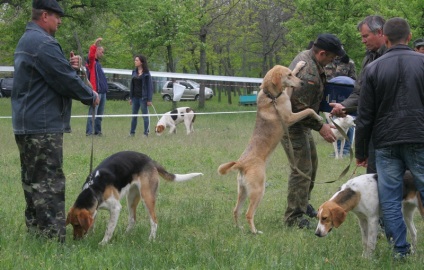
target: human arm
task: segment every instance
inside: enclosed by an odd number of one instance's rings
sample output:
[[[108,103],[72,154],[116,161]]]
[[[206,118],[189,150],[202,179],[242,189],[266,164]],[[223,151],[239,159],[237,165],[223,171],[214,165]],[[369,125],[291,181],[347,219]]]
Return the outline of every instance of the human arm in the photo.
[[[97,96],[90,87],[85,84],[77,74],[71,63],[72,63],[76,60],[70,62],[66,59],[60,46],[55,40],[51,40],[51,41],[43,43],[43,48],[39,50],[37,70],[45,79],[48,85],[56,92],[61,95],[78,100],[87,105],[96,104]],[[74,56],[71,60],[76,58],[78,56]]]

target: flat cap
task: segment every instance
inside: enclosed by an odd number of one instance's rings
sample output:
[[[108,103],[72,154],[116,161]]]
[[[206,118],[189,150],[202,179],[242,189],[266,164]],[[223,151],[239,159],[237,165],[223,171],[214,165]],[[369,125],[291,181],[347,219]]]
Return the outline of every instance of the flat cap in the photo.
[[[414,42],[414,47],[417,48],[421,46],[424,46],[424,38],[419,38],[421,39],[416,39]]]
[[[345,55],[345,51],[343,49],[342,44],[338,38],[335,35],[326,33],[318,35],[317,39],[315,40],[314,45],[315,46],[323,50],[331,52],[336,54],[336,55],[341,57]]]
[[[56,0],[33,0],[32,5],[33,8],[36,9],[42,9],[52,11],[56,13],[60,16],[64,16],[64,12]]]

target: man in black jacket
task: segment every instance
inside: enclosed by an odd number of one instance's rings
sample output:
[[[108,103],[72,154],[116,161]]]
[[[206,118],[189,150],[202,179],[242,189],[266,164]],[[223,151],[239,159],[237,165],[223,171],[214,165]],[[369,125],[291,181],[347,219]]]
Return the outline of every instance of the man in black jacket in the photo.
[[[356,124],[356,158],[358,166],[366,166],[369,153],[369,145],[370,139],[374,143],[377,169],[379,175],[378,184],[379,198],[384,220],[386,236],[394,248],[395,256],[405,257],[410,251],[410,245],[406,240],[407,231],[401,210],[403,193],[402,189],[404,173],[407,167],[412,172],[416,186],[422,198],[424,194],[424,59],[424,55],[414,51],[407,45],[411,38],[409,24],[402,18],[392,18],[386,22],[383,29],[386,45],[388,49],[385,54],[367,66],[364,71],[363,81]]]

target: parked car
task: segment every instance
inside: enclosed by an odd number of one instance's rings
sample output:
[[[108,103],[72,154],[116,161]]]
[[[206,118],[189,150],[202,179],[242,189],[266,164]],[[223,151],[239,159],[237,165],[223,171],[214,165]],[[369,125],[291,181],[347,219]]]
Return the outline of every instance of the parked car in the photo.
[[[0,78],[0,97],[10,97],[11,95],[12,88],[13,84],[13,78]]]
[[[163,87],[161,93],[163,100],[168,101],[172,101],[173,97],[173,83],[177,83],[184,86],[186,88],[185,89],[181,98],[181,100],[198,100],[199,98],[200,84],[194,81],[188,80],[176,80],[175,82],[169,81],[166,82]],[[205,87],[205,99],[211,99],[214,95],[213,91],[211,88]]]
[[[130,96],[130,91],[128,87],[118,82],[108,82],[108,88],[107,99],[110,100],[128,100]]]

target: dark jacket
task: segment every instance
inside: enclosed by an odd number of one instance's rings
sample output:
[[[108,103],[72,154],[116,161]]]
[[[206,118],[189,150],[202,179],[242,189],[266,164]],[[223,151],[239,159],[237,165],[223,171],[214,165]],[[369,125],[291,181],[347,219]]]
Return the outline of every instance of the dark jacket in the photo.
[[[365,68],[359,105],[358,116],[356,120],[356,157],[362,160],[368,157],[368,146],[371,138],[376,149],[398,144],[413,143],[424,143],[424,55],[413,51],[407,45],[396,45],[389,49],[383,56],[371,63]]]
[[[382,55],[384,54],[387,49],[385,45],[381,46],[376,52],[371,51],[367,51],[361,65],[361,69],[360,73],[355,82],[354,88],[353,91],[348,98],[347,98],[343,101],[340,103],[345,107],[351,107],[358,106],[359,99],[361,91],[362,78],[365,67],[370,63],[377,59]]]
[[[147,102],[151,102],[152,101],[153,93],[153,85],[152,78],[150,72],[145,72],[140,76],[137,75],[137,69],[136,69],[132,71],[132,78],[130,86],[130,98],[131,100],[134,96],[135,97],[134,89],[134,85],[133,81],[136,80],[142,80],[142,93],[141,97],[144,100],[147,100]],[[139,98],[140,98],[139,96],[135,96]]]
[[[72,99],[79,100],[88,105],[93,103],[95,97],[93,92],[78,76],[76,72],[71,66],[68,59],[66,59],[60,46],[57,40],[32,21],[27,24],[25,32],[19,41],[14,56],[14,82],[11,97],[13,130],[15,134],[63,133],[64,132],[70,132],[70,122]]]

